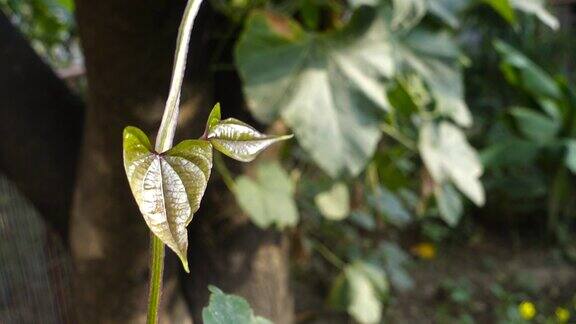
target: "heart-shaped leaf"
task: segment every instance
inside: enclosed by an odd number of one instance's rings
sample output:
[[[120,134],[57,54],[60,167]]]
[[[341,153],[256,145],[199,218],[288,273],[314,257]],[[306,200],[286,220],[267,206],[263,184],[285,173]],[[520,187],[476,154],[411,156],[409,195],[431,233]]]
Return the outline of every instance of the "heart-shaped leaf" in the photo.
[[[216,118],[219,118],[219,107],[215,107],[208,122],[209,127],[208,131],[207,138],[217,150],[230,157],[236,160],[244,162],[251,162],[262,151],[274,143],[291,138],[294,135],[276,136],[272,136],[263,134],[244,122],[231,118],[221,121],[216,122]],[[214,113],[217,109],[218,113]]]
[[[350,201],[348,189],[344,183],[337,183],[328,190],[320,193],[316,196],[314,200],[322,215],[328,219],[337,221],[345,219],[349,215]]]
[[[140,210],[147,224],[153,233],[179,256],[186,271],[189,272],[186,254],[188,244],[186,227],[199,207],[201,199],[205,191],[212,167],[212,146],[209,142],[202,140],[187,140],[180,143],[166,152],[160,154],[153,151],[148,137],[140,130],[134,127],[127,127],[124,131],[124,165],[131,189]]]

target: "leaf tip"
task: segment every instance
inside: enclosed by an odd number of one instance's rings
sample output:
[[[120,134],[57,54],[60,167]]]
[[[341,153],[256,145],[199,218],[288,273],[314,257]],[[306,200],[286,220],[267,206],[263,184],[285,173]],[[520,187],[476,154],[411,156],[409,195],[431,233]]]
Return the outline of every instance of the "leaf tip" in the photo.
[[[187,259],[182,259],[182,264],[185,271],[185,272],[189,274],[190,273],[189,266]]]
[[[221,106],[219,102],[217,102],[212,109],[212,110],[209,115],[207,123],[207,131],[208,131],[213,127],[220,122],[221,118]]]
[[[279,141],[281,141],[288,140],[294,138],[294,134],[288,134],[286,135],[280,136],[276,139]]]

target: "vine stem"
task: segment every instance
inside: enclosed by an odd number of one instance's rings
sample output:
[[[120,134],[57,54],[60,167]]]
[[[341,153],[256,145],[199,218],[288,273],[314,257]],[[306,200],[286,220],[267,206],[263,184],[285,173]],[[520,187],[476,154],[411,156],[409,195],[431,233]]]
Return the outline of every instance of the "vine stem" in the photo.
[[[182,84],[183,82],[189,45],[189,41],[195,19],[201,6],[202,0],[188,0],[179,29],[174,60],[174,65],[169,93],[155,145],[156,152],[160,153],[169,150],[172,146],[177,124]],[[164,261],[165,249],[163,242],[155,235],[151,233],[150,283],[149,286],[149,298],[147,318],[147,324],[157,324],[159,312],[163,280]]]
[[[165,250],[164,245],[158,237],[152,233],[150,233],[151,239],[151,260],[149,296],[149,301],[147,319],[147,324],[158,324],[158,319],[159,307],[161,298],[162,282]]]

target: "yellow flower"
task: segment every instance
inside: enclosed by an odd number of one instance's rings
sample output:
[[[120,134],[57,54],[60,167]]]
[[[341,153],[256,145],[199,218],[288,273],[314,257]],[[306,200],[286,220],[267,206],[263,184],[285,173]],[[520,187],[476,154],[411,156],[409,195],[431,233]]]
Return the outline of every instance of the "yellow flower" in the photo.
[[[570,318],[570,311],[565,308],[561,307],[557,307],[555,311],[556,318],[559,323],[567,323]]]
[[[411,248],[412,253],[419,257],[423,259],[430,260],[435,258],[436,256],[436,248],[434,244],[430,243],[423,242],[415,245]]]
[[[526,320],[530,320],[534,318],[537,312],[535,306],[532,302],[528,301],[524,301],[518,305],[518,311],[521,317]]]

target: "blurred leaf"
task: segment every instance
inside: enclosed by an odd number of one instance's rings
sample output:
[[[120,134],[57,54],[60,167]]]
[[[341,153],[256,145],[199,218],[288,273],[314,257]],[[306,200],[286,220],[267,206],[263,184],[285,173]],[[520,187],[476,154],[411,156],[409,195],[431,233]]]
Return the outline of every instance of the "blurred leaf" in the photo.
[[[530,109],[522,107],[513,107],[510,113],[515,119],[520,132],[526,138],[534,142],[541,144],[546,144],[554,140],[560,129],[561,125],[547,116]]]
[[[241,176],[237,179],[235,191],[235,195],[238,202],[243,211],[247,213],[255,224],[262,228],[267,228],[273,225],[281,229],[287,226],[293,226],[297,224],[299,218],[297,208],[293,197],[294,193],[294,186],[290,178],[277,162],[273,162],[259,164],[256,173],[256,180],[252,180],[246,176]]]
[[[552,29],[557,30],[560,26],[558,19],[555,17],[545,8],[546,4],[546,0],[510,0],[513,7],[517,9],[536,16],[541,21],[545,24]]]
[[[395,114],[405,118],[409,118],[418,111],[420,107],[425,107],[432,101],[423,82],[419,76],[415,74],[410,74],[407,76],[396,81],[388,92],[389,102],[393,106]]]
[[[412,219],[412,215],[406,208],[402,200],[394,193],[383,187],[380,187],[375,190],[374,194],[370,196],[368,200],[371,206],[372,206],[381,214],[385,216],[387,221],[396,226],[401,227],[406,226]]]
[[[395,29],[399,27],[406,28],[410,28],[416,25],[425,15],[427,11],[427,6],[428,0],[393,0],[392,28]]]
[[[347,217],[349,213],[349,208],[350,200],[347,186],[343,183],[336,183],[327,191],[319,193],[315,198],[315,202],[322,215],[331,220],[341,220]]]
[[[475,2],[475,0],[429,0],[428,3],[429,7],[429,11],[434,15],[441,19],[452,28],[458,28],[460,25],[459,18],[462,14],[465,9]]]
[[[301,0],[300,10],[303,22],[305,26],[312,30],[316,30],[320,23],[320,8],[316,5],[314,0]]]
[[[208,286],[211,293],[209,305],[202,310],[202,319],[204,324],[228,324],[233,323],[244,324],[272,324],[272,322],[262,317],[255,316],[247,301],[239,296],[225,294],[219,289],[213,286]]]
[[[376,224],[374,218],[374,216],[364,211],[358,210],[354,210],[350,215],[350,221],[357,226],[367,231],[371,231],[375,229],[376,228]]]
[[[576,174],[576,140],[569,140],[566,145],[567,146],[567,150],[565,160],[566,165],[571,172]]]
[[[538,97],[545,97],[549,98],[560,99],[562,95],[561,91],[554,79],[537,65],[520,52],[508,44],[497,39],[493,44],[502,57],[502,67],[505,75],[510,83],[521,87],[526,91]]]
[[[354,8],[362,6],[375,6],[379,5],[380,1],[381,0],[348,0],[348,2],[352,8]]]
[[[219,122],[210,127],[207,138],[214,147],[216,149],[226,155],[236,160],[244,162],[249,162],[254,160],[258,154],[271,145],[278,142],[292,138],[292,135],[278,136],[264,135],[249,125],[234,118],[230,118]],[[208,122],[211,123],[215,121],[213,120]]]
[[[533,163],[539,151],[540,147],[536,144],[527,140],[515,138],[505,138],[489,146],[482,151],[480,155],[484,167],[489,168],[513,166],[526,165]]]
[[[349,286],[350,303],[348,306],[348,312],[360,323],[377,323],[381,320],[382,314],[382,298],[388,294],[388,285],[385,273],[381,270],[370,264],[363,262],[356,262],[343,269]]]
[[[435,191],[435,195],[438,206],[439,211],[442,218],[449,226],[454,227],[458,224],[462,215],[463,211],[463,207],[460,195],[451,184],[444,184],[436,187]]]
[[[515,24],[516,22],[516,16],[513,8],[510,2],[510,0],[483,0],[484,2],[488,4],[503,18],[509,23],[511,24]]]
[[[383,86],[379,81],[381,77],[392,75],[394,64],[386,30],[381,22],[373,23],[373,11],[359,9],[344,28],[327,34],[308,33],[296,22],[288,17],[258,11],[249,18],[237,46],[236,59],[250,110],[261,122],[270,122],[281,116],[294,131],[299,142],[310,154],[316,163],[332,177],[347,173],[354,175],[358,174],[372,155],[381,136],[378,127],[378,114],[388,109],[388,103]]]
[[[62,6],[70,12],[74,12],[75,7],[74,4],[74,0],[58,0],[58,1]]]
[[[461,54],[455,42],[449,34],[432,32],[425,29],[416,29],[398,44],[399,57],[409,69],[418,73],[428,86],[436,102],[437,109],[443,114],[451,118],[461,126],[471,126],[472,118],[464,99],[464,87],[461,69],[457,62]]]
[[[330,291],[328,297],[327,301],[330,306],[336,310],[345,311],[350,303],[350,287],[347,280],[345,273],[341,273],[336,279],[333,283]]]
[[[198,140],[187,140],[180,143],[161,155],[153,151],[148,137],[140,130],[134,127],[127,127],[124,131],[124,166],[130,187],[141,212],[149,228],[159,239],[176,253],[180,258],[187,273],[188,265],[186,255],[188,243],[186,226],[190,223],[194,214],[198,209],[209,178],[212,166],[212,147],[209,142]]]
[[[386,272],[388,274],[391,283],[394,288],[400,291],[406,291],[412,289],[414,286],[414,282],[406,270],[405,267],[409,260],[409,255],[395,243],[387,242],[383,242],[379,247],[384,260]]]
[[[483,168],[476,151],[467,141],[465,136],[461,130],[455,126],[447,122],[441,122],[437,124],[429,122],[422,126],[420,135],[419,148],[424,162],[433,179],[439,184],[443,184],[447,181],[451,181],[462,192],[478,206],[484,205],[485,200],[485,193],[479,178],[483,172]]]

